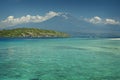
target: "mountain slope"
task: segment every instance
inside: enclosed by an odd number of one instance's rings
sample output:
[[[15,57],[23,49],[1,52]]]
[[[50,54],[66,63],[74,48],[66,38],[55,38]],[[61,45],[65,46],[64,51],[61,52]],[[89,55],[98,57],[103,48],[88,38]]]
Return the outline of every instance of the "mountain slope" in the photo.
[[[49,20],[39,24],[38,25],[40,28],[49,29],[60,31],[66,32],[72,35],[72,36],[87,37],[120,37],[120,26],[114,25],[97,25],[89,23],[83,20],[81,20],[77,18],[70,15],[71,14],[62,14],[61,16],[57,16]],[[64,15],[67,17],[67,19],[63,16]],[[43,27],[44,26],[46,27]]]

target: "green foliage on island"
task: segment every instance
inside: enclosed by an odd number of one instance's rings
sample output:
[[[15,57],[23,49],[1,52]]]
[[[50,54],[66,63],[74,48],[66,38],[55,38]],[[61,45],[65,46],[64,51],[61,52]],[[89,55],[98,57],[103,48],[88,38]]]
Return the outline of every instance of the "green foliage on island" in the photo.
[[[0,37],[10,37],[14,38],[19,37],[17,38],[21,37],[19,38],[24,37],[69,37],[69,35],[65,33],[61,32],[59,32],[51,30],[46,30],[34,28],[16,28],[18,29],[6,30],[1,30],[0,33]]]

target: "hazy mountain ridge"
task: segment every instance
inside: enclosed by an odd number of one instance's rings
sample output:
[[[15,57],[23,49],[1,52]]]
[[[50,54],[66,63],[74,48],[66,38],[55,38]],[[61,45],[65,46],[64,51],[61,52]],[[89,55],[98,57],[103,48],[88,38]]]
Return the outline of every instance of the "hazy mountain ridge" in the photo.
[[[93,24],[77,18],[71,15],[72,14],[65,13],[63,13],[58,16],[56,16],[46,21],[39,23],[28,23],[15,26],[13,27],[32,27],[44,29],[50,30],[54,30],[64,32],[66,32],[73,36],[86,37],[120,37],[120,26],[116,25],[99,25]]]

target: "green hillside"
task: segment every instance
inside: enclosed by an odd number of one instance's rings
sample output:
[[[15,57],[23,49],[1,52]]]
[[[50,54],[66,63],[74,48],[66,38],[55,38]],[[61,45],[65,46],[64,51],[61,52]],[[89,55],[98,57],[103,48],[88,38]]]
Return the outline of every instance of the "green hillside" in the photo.
[[[14,38],[18,37],[22,38],[20,37],[68,37],[69,35],[65,33],[61,32],[59,32],[51,30],[46,30],[34,28],[16,28],[18,29],[6,30],[1,30],[0,33],[0,37],[10,37]]]

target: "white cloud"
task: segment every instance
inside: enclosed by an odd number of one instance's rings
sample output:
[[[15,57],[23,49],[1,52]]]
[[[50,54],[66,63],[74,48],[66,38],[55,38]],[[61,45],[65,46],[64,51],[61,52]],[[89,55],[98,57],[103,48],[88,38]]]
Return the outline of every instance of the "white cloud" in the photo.
[[[63,16],[66,20],[67,19],[69,18],[65,15],[62,15],[62,18]]]
[[[96,16],[90,19],[88,19],[86,18],[85,20],[91,23],[96,24],[101,23],[102,19],[100,17]]]
[[[62,13],[59,13],[51,11],[47,13],[45,14],[47,15],[43,16],[38,15],[34,16],[28,15],[20,17],[21,18],[14,18],[14,16],[8,16],[4,21],[3,19],[0,23],[0,27],[4,27],[13,26],[20,24],[29,23],[30,22],[37,23],[45,21],[50,19],[56,16],[58,16]]]
[[[97,16],[96,16],[92,18],[85,18],[84,20],[90,23],[95,24],[105,24],[116,25],[120,25],[120,21],[117,21],[113,19],[107,18],[108,19],[103,19]]]
[[[105,24],[111,24],[116,25],[120,25],[120,22],[113,19],[105,19]]]

